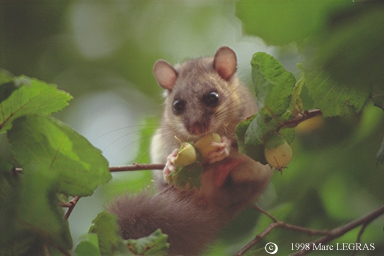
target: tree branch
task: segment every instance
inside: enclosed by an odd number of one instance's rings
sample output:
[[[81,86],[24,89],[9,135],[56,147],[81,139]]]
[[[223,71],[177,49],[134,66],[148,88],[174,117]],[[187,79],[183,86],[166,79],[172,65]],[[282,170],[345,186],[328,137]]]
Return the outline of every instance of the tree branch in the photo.
[[[134,163],[131,165],[121,166],[109,167],[109,171],[112,172],[135,171],[142,170],[159,170],[164,169],[165,165],[163,164],[140,164]],[[22,168],[14,168],[14,172],[18,173],[22,173],[23,172]]]
[[[64,219],[67,220],[68,220],[69,217],[78,201],[79,201],[81,197],[80,196],[76,196],[68,203],[63,205],[66,205],[63,207],[68,207],[68,208],[64,216]]]
[[[255,245],[275,228],[280,228],[289,230],[293,230],[301,232],[306,233],[309,235],[324,235],[329,233],[329,231],[323,230],[318,230],[310,229],[302,227],[289,224],[278,220],[272,215],[257,206],[252,206],[252,209],[253,208],[269,217],[274,223],[270,224],[265,230],[260,233],[250,242],[236,253],[235,256],[240,256],[247,252],[250,249]]]
[[[314,109],[312,110],[305,110],[303,113],[299,114],[292,119],[288,121],[282,122],[284,123],[280,126],[279,126],[278,130],[285,128],[291,128],[295,127],[300,123],[316,116],[322,115],[322,113],[320,109]]]
[[[365,229],[369,223],[363,223],[357,236],[356,243],[360,243],[362,234],[364,233]],[[357,252],[357,250],[354,250],[351,256],[355,256]]]
[[[119,172],[128,171],[147,170],[159,170],[164,169],[165,165],[163,164],[138,164],[134,163],[131,165],[124,166],[110,167],[109,170],[111,172]]]
[[[330,241],[343,235],[349,231],[361,225],[367,226],[365,225],[367,225],[379,216],[384,214],[384,205],[368,214],[348,223],[340,227],[334,229],[330,231],[328,235],[321,237],[321,238],[311,242],[309,243],[317,245],[321,243],[326,243]],[[304,255],[313,249],[313,245],[309,250],[301,250],[291,255],[293,256]]]
[[[133,164],[131,165],[115,167],[110,167],[109,170],[111,172],[133,171],[140,170],[148,170],[163,169],[165,165],[163,164]],[[75,206],[80,199],[82,197],[78,196],[75,196],[70,202],[66,203],[60,203],[60,206],[68,208],[64,216],[64,219],[67,220],[72,212]],[[22,172],[22,168],[17,168],[16,171],[18,172]]]
[[[281,226],[281,222],[275,222],[271,224],[264,230],[264,231],[260,233],[250,242],[236,253],[235,252],[234,256],[240,256],[247,252],[250,249],[262,239],[267,235],[274,229],[280,226]]]
[[[332,240],[341,236],[358,226],[363,225],[358,235],[358,241],[360,241],[361,236],[364,231],[365,227],[371,222],[379,216],[384,214],[384,205],[372,212],[360,218],[350,222],[343,226],[334,229],[329,231],[325,230],[318,230],[310,229],[294,225],[289,224],[278,220],[273,216],[267,212],[256,206],[252,207],[269,217],[273,222],[265,230],[258,234],[255,238],[236,253],[235,256],[240,256],[244,254],[272,231],[273,229],[278,228],[297,231],[311,235],[324,235],[321,238],[309,243],[310,244],[315,244],[326,243]],[[309,250],[301,250],[291,255],[293,256],[304,255],[313,249],[313,245]]]
[[[277,220],[276,218],[267,212],[257,206],[253,206],[253,208],[268,216],[273,222],[278,223],[279,223],[278,227],[289,230],[293,230],[298,231],[303,233],[307,233],[309,235],[327,235],[331,232],[327,230],[320,230],[310,229],[303,227],[290,224]]]

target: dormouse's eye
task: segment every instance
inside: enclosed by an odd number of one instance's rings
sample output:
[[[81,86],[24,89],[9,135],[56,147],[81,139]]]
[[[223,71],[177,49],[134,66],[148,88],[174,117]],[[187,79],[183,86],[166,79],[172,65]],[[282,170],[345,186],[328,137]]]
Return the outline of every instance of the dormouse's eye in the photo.
[[[211,91],[213,92],[210,92],[203,97],[203,100],[206,105],[209,106],[213,107],[218,105],[219,99],[219,94],[217,92]]]
[[[180,114],[184,111],[185,107],[185,102],[183,100],[175,99],[173,103],[173,112],[176,114]]]

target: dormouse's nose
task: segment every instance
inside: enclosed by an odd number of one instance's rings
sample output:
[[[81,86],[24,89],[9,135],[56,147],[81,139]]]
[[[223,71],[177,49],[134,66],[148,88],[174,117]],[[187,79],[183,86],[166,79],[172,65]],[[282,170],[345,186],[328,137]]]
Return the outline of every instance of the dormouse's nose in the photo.
[[[206,129],[205,125],[203,124],[205,123],[200,122],[196,122],[192,124],[189,130],[189,132],[193,135],[195,135],[199,136],[203,135]]]

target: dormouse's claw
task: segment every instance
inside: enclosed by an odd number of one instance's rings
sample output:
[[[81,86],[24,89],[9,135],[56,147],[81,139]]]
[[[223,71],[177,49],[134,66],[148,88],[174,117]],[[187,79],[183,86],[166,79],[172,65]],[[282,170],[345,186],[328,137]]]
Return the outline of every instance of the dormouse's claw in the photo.
[[[170,173],[176,171],[176,166],[174,165],[174,161],[177,155],[178,151],[178,149],[174,149],[171,154],[167,157],[167,161],[165,166],[163,170],[163,176],[165,181],[169,183],[170,179],[170,176],[168,175],[172,174]]]
[[[209,163],[211,164],[222,160],[226,158],[229,154],[229,150],[226,149],[228,148],[224,148],[218,151],[210,152],[209,157]]]
[[[171,172],[175,171],[176,169],[176,167],[173,162],[174,159],[168,159],[166,165],[170,171]]]
[[[224,136],[221,138],[222,142],[212,142],[211,145],[217,148],[217,150],[210,152],[208,156],[209,160],[207,161],[211,164],[220,161],[226,158],[229,154],[231,143],[231,141],[227,138]]]
[[[169,165],[166,165],[163,170],[163,174],[164,182],[165,180],[168,184],[170,181],[170,177],[171,171],[168,166]]]
[[[167,161],[168,160],[172,158],[173,158],[173,161],[175,157],[176,157],[178,153],[178,149],[174,149],[171,154],[167,157]]]

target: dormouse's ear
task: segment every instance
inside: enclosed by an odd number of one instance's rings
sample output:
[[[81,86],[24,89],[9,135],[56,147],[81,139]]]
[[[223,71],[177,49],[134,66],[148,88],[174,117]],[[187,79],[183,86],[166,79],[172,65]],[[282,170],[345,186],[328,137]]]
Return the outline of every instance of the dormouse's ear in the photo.
[[[178,75],[176,70],[167,62],[163,60],[158,60],[154,66],[153,72],[156,79],[160,86],[170,91],[172,90],[176,81]]]
[[[236,72],[237,68],[237,60],[236,55],[233,50],[228,47],[225,46],[218,49],[214,57],[214,59],[213,66],[215,71],[225,80],[229,80],[232,75]]]

